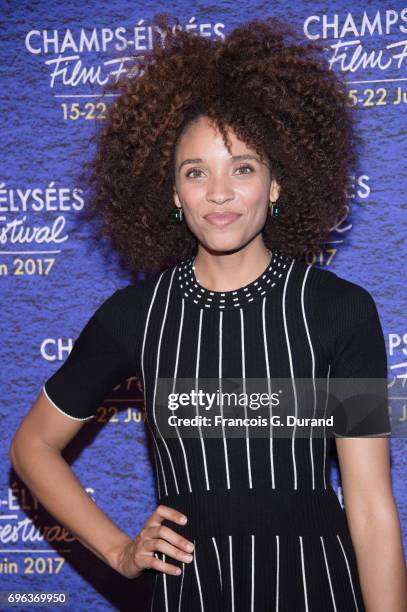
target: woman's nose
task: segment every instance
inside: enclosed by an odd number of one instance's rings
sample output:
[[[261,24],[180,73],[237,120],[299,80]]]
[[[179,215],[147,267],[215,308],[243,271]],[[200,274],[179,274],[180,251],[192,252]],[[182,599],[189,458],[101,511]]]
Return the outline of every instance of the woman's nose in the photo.
[[[221,177],[219,178],[212,178],[207,185],[207,199],[216,203],[222,204],[226,201],[233,199],[234,195],[233,189],[231,189],[230,185],[227,179]]]

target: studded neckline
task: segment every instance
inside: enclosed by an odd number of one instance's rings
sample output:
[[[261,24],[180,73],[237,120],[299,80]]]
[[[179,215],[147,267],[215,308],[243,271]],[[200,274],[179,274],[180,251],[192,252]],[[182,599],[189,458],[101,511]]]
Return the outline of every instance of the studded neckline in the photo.
[[[179,263],[176,277],[177,285],[183,297],[199,308],[224,310],[243,307],[261,299],[272,292],[284,279],[293,258],[277,249],[273,249],[271,261],[258,277],[246,285],[235,290],[223,291],[212,291],[202,286],[196,278],[193,267],[195,257],[193,256]]]

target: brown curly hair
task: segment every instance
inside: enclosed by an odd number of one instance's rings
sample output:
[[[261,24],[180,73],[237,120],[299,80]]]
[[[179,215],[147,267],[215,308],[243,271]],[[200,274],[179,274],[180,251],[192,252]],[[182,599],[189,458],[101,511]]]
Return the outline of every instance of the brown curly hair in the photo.
[[[173,192],[175,182],[174,161],[175,146],[188,123],[203,114],[214,120],[229,151],[228,127],[263,159],[267,159],[272,175],[281,186],[279,200],[280,216],[273,218],[269,214],[263,230],[264,243],[269,249],[277,248],[296,258],[314,256],[320,252],[334,225],[347,209],[346,201],[351,173],[356,173],[359,157],[355,117],[349,104],[344,80],[332,71],[322,56],[324,48],[314,43],[301,41],[292,27],[275,17],[253,20],[237,27],[223,39],[212,39],[183,31],[176,16],[174,27],[168,13],[160,13],[152,19],[153,41],[151,49],[142,56],[134,56],[128,72],[104,88],[102,97],[107,93],[115,95],[102,127],[90,137],[96,144],[96,153],[86,164],[80,177],[89,191],[83,213],[86,220],[97,219],[96,235],[98,240],[104,236],[119,253],[121,264],[131,272],[156,272],[196,252],[197,240],[185,223],[175,223]]]

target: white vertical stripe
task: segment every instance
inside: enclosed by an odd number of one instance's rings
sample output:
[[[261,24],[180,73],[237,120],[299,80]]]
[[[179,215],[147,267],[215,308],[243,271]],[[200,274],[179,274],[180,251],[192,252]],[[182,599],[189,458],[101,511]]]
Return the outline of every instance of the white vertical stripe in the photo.
[[[201,611],[204,612],[204,606],[203,602],[201,586],[200,582],[198,569],[196,557],[197,557],[196,552],[196,543],[194,539],[194,556],[193,554],[195,572],[198,586],[200,599],[201,607]]]
[[[185,564],[186,563],[182,562],[182,575],[180,589],[179,593],[178,606],[178,612],[181,612],[181,608],[182,592],[183,584],[185,573]]]
[[[153,441],[156,447],[160,463],[161,471],[161,475],[164,482],[164,487],[167,495],[167,486],[166,481],[164,468],[162,460],[157,441],[154,435],[152,435]],[[158,477],[158,471],[157,474],[157,481],[159,480]]]
[[[277,559],[276,570],[276,605],[275,612],[278,612],[279,606],[279,558],[280,554],[279,545],[279,535],[276,535],[276,555]]]
[[[165,611],[168,612],[168,599],[167,590],[166,577],[166,573],[162,571],[163,581],[164,596],[165,602]],[[162,559],[165,563],[166,560],[166,557],[164,553],[162,553]]]
[[[306,612],[309,612],[308,603],[307,591],[306,582],[305,569],[304,562],[304,558],[303,547],[302,536],[299,536],[301,551],[301,558],[302,570],[303,584],[304,594],[305,608]]]
[[[159,480],[159,472],[158,468],[156,452],[154,447],[153,446],[153,451],[155,463],[157,477],[157,481],[158,495],[160,499],[161,497],[161,490]],[[153,440],[155,439],[153,434],[152,436]]]
[[[157,291],[160,283],[163,276],[164,272],[162,272],[157,281],[155,285],[153,296],[150,302],[146,320],[144,333],[143,338],[141,357],[141,365],[143,384],[144,402],[146,413],[148,416],[147,401],[147,395],[145,375],[144,362],[144,354],[146,339],[149,328],[149,323],[151,311],[155,300]],[[148,418],[147,419],[147,423],[149,426],[152,436],[154,442],[155,442],[161,466],[162,466],[162,461],[160,451],[155,439],[155,436]],[[165,492],[167,496],[168,492],[164,470],[163,471],[163,477]]]
[[[152,612],[153,608],[154,599],[156,590],[157,582],[158,574],[159,576],[158,571],[155,576],[154,586],[153,591],[151,602],[150,612]],[[156,554],[153,555],[156,556]]]
[[[156,570],[156,574],[155,578],[154,587],[151,605],[151,609],[150,612],[152,612],[153,608],[153,604],[156,591],[157,582],[159,574],[158,570]],[[159,556],[157,552],[154,552],[153,554],[155,558],[159,559]]]
[[[304,295],[305,285],[308,278],[308,275],[311,269],[310,263],[307,267],[302,283],[301,294],[301,302],[302,312],[304,324],[306,331],[311,354],[312,360],[312,375],[311,373],[313,384],[314,402],[313,413],[312,418],[315,418],[316,404],[315,370],[315,357],[312,343],[309,331],[305,310],[304,299]],[[310,430],[309,446],[311,464],[312,478],[312,489],[315,489],[315,474],[314,463],[313,440],[312,433],[313,435],[313,428],[311,425]]]
[[[219,375],[219,380],[220,402],[222,422],[222,431],[224,452],[225,460],[225,464],[227,483],[227,488],[230,489],[230,482],[229,469],[227,449],[227,442],[225,436],[224,426],[223,421],[223,415],[222,390],[222,332],[223,312],[221,309],[219,312],[219,361],[218,365]]]
[[[271,389],[270,373],[269,360],[268,349],[267,334],[265,320],[265,314],[266,296],[264,296],[262,304],[262,317],[263,329],[264,349],[266,365],[267,380],[268,386],[268,397],[272,398],[271,397],[272,392]],[[272,483],[272,488],[275,489],[274,459],[273,452],[273,425],[271,420],[272,414],[272,402],[270,398],[269,408],[270,422],[270,464]]]
[[[232,537],[233,536],[229,535],[229,548],[230,570],[230,576],[231,598],[231,612],[234,612],[234,589],[233,568],[233,560],[232,541]]]
[[[254,599],[255,577],[255,549],[254,551],[255,543],[255,535],[251,534],[252,555],[251,558],[252,571],[251,576],[251,612],[254,612]]]
[[[350,568],[346,554],[342,543],[339,534],[337,534],[337,538],[340,544],[344,557],[346,564],[350,582],[351,587],[356,611],[359,612],[359,608],[358,607],[354,589],[351,573]]]
[[[155,287],[152,299],[151,299],[147,315],[144,332],[143,339],[141,357],[141,364],[143,383],[144,395],[146,392],[145,374],[144,367],[144,353],[145,345],[147,334],[149,327],[149,321],[152,307],[155,300],[156,294],[160,283],[163,276],[164,272],[162,272],[155,286]]]
[[[176,360],[174,370],[174,382],[172,390],[172,393],[175,393],[176,381],[178,370],[180,343],[182,335],[183,328],[184,308],[184,297],[182,299],[181,319],[179,329],[177,346],[176,353]],[[178,426],[175,425],[178,437],[179,442],[181,446],[182,451],[184,460],[186,475],[187,476],[189,492],[192,492],[192,490],[189,471],[185,448],[181,437],[179,434]]]
[[[328,402],[329,394],[330,378],[330,374],[331,364],[328,365],[327,379],[326,398],[325,402],[323,418],[324,418],[324,445],[323,468],[323,474],[324,486],[325,490],[327,488],[326,483],[326,478],[325,474],[326,468],[326,454],[327,454],[326,450],[327,442],[326,444],[325,422],[326,411]]]
[[[289,338],[287,327],[286,308],[286,291],[288,282],[295,260],[293,260],[290,266],[285,280],[283,294],[283,315],[285,334],[289,359],[291,376],[294,394],[295,410],[295,416],[297,419],[297,396],[294,376],[290,343]],[[293,460],[294,480],[294,489],[297,489],[297,471],[296,467],[295,446],[295,441],[296,423],[295,421],[292,439],[292,456]]]
[[[327,572],[330,589],[334,611],[337,612],[336,604],[334,595],[333,590],[329,569],[323,537],[321,534],[320,538],[323,550],[324,557],[325,561],[326,570]]]
[[[164,314],[161,327],[157,351],[157,355],[156,368],[154,388],[152,408],[154,422],[160,437],[162,441],[167,452],[173,474],[174,482],[176,489],[178,495],[179,493],[178,483],[176,477],[174,465],[172,459],[168,446],[160,431],[156,420],[155,411],[155,404],[156,392],[160,358],[162,338],[166,320],[167,316],[168,306],[171,289],[176,268],[174,267],[173,271],[172,271],[170,283],[167,292],[167,296]]]
[[[200,309],[199,325],[198,336],[197,348],[196,369],[195,374],[196,388],[195,388],[197,395],[199,391],[198,384],[199,371],[200,357],[200,347],[201,343],[202,323],[203,309]],[[209,490],[210,488],[208,474],[206,454],[203,436],[202,435],[202,430],[200,425],[198,425],[200,438],[201,442],[201,447],[204,465],[206,485],[206,489]],[[196,407],[196,411],[199,424],[199,416],[198,401]]]
[[[215,550],[216,555],[217,559],[219,575],[220,578],[221,590],[223,589],[222,578],[221,566],[220,561],[219,554],[217,546],[215,537],[212,536],[212,539]]]
[[[245,354],[244,329],[244,315],[243,310],[244,309],[240,308],[241,333],[242,365],[243,392],[246,398],[246,383]],[[248,431],[248,425],[246,425],[246,448],[247,464],[249,484],[249,488],[253,488],[251,470],[250,451]],[[247,405],[245,402],[244,407],[245,419],[247,419]]]

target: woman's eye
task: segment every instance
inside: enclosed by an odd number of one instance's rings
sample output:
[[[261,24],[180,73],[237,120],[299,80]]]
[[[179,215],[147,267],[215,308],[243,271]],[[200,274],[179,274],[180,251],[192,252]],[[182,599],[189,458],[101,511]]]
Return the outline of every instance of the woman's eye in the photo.
[[[196,169],[192,169],[186,173],[186,177],[190,177],[191,175],[191,173],[198,172],[199,174],[200,170]],[[192,178],[194,178],[193,176]]]
[[[249,165],[242,165],[237,167],[237,170],[248,170],[251,172],[243,172],[243,174],[248,174],[252,172],[253,170],[253,168]],[[198,174],[202,171],[198,169],[191,169],[186,173],[186,177],[191,178],[195,178],[195,177],[191,175],[194,173],[198,173]]]
[[[249,165],[242,165],[238,167],[237,170],[245,169],[249,169],[251,171],[254,169]],[[245,173],[243,174],[247,174],[249,173]]]

